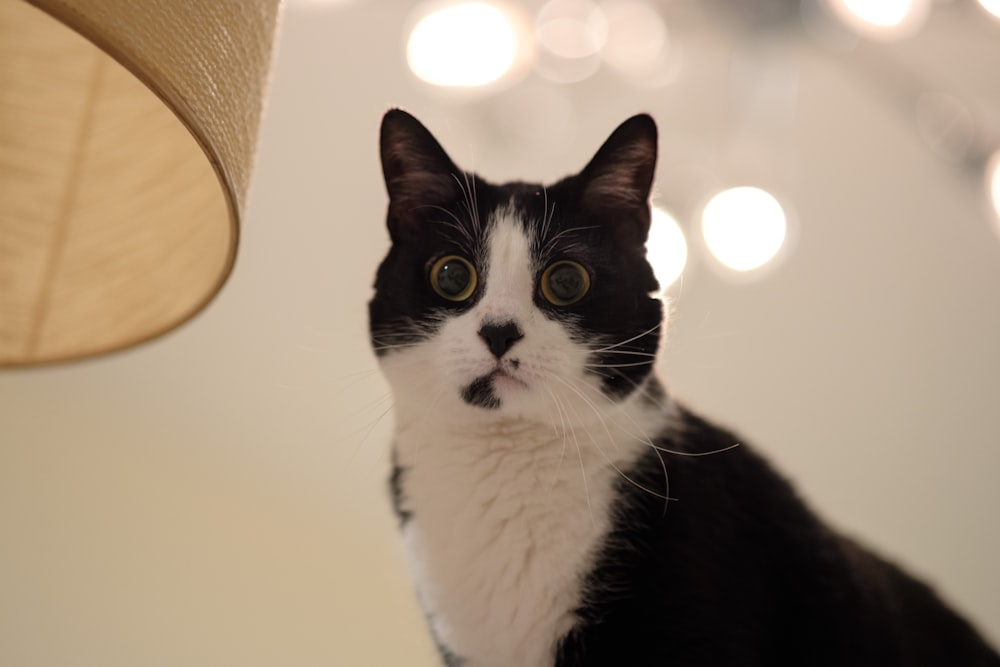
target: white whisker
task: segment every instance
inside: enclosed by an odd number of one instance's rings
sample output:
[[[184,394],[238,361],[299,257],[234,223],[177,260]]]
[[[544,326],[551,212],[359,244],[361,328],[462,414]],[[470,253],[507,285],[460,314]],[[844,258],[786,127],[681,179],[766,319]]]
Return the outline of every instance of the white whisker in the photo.
[[[573,392],[595,413],[611,443],[616,445],[616,440],[608,427],[605,415],[584,393],[567,380],[555,374],[549,375]],[[591,436],[592,441],[598,451],[612,469],[630,484],[658,498],[669,500],[667,496],[647,487],[633,479],[618,466],[611,459],[598,444],[595,439]],[[615,421],[616,426],[635,438],[636,436],[630,433]],[[640,438],[645,442],[650,444],[647,438]],[[665,463],[664,472],[666,476]]]
[[[642,362],[637,362],[614,364],[584,364],[584,367],[589,368],[617,368],[640,367],[648,367],[652,365],[652,361],[640,361]]]
[[[584,231],[597,228],[597,226],[592,225],[590,226],[579,226],[565,229],[559,232],[552,237],[545,240],[545,243],[540,254],[544,257],[548,255],[554,251],[558,243],[562,238],[578,232]]]
[[[553,202],[550,210],[548,202],[548,197],[547,188],[543,186],[542,188],[543,198],[543,219],[539,238],[543,239],[547,237],[552,222],[554,217],[555,207],[555,202]]]
[[[568,431],[572,437],[577,453],[585,495],[592,526],[596,528],[597,524],[592,503],[589,486],[589,481],[581,447],[576,434],[576,429],[571,427]]]
[[[657,323],[656,325],[630,338],[598,349],[592,350],[594,352],[605,352],[614,350],[617,348],[644,337],[656,331],[661,327],[661,323]]]
[[[644,436],[640,438],[656,451],[672,455],[686,457],[698,457],[715,455],[726,452],[741,446],[741,442],[712,450],[701,452],[691,452],[672,449],[655,443],[647,437]],[[658,401],[652,396],[648,387],[643,384],[638,383],[623,375],[619,375],[632,384],[636,391],[641,392],[644,397],[652,401],[659,408],[664,411],[670,410],[670,406]]]
[[[553,423],[555,433],[562,436],[562,444],[558,461],[556,467],[556,476],[561,468],[567,447],[567,433],[566,416],[558,398],[548,385],[544,387],[552,400],[557,412],[560,422],[561,428],[557,428]],[[551,485],[553,487],[555,483],[555,476]]]
[[[654,353],[632,350],[621,350],[615,349],[613,353],[617,355],[638,356],[645,357],[650,359],[654,359],[658,356]],[[607,351],[604,349],[598,348],[589,350],[592,353],[597,353]]]

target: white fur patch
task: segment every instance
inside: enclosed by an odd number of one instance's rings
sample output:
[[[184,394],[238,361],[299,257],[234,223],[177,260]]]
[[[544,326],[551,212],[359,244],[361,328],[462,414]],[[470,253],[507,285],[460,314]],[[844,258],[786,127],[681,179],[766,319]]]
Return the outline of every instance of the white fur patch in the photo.
[[[381,362],[396,399],[398,463],[404,467],[403,492],[411,518],[402,533],[421,599],[440,641],[470,667],[551,666],[558,640],[573,626],[575,609],[581,602],[581,584],[611,523],[610,508],[620,471],[645,450],[665,419],[636,392],[626,401],[613,402],[601,393],[599,379],[583,371],[590,351],[570,338],[565,324],[551,320],[532,302],[538,268],[531,257],[531,242],[510,212],[501,212],[492,222],[487,265],[478,269],[486,282],[483,297],[468,311],[446,321],[432,338],[414,347],[385,355]],[[477,333],[485,322],[514,321],[524,336],[498,361]],[[461,388],[499,368],[504,373],[493,381],[500,407],[493,410],[468,405],[461,397]]]

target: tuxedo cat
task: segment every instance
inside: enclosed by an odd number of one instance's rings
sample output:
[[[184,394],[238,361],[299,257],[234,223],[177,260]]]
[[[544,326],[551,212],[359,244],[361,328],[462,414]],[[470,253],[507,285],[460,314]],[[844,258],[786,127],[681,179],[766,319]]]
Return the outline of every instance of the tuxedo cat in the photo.
[[[653,371],[664,318],[656,280],[644,254],[658,136],[654,121],[642,114],[620,125],[581,172],[548,186],[519,182],[496,185],[458,168],[424,126],[402,110],[390,110],[381,126],[381,160],[389,198],[387,221],[392,246],[377,272],[370,312],[371,342],[393,393],[396,423],[391,491],[419,596],[445,663],[452,667],[803,665],[1000,665],[1000,659],[967,622],[943,605],[929,588],[821,523],[782,477],[737,436],[703,419],[671,397]]]

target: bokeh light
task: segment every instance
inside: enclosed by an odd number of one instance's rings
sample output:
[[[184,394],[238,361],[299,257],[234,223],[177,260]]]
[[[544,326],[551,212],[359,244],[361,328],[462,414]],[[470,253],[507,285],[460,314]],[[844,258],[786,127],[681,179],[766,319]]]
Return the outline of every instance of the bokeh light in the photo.
[[[843,0],[843,5],[853,14],[863,21],[877,26],[890,27],[901,24],[912,9],[913,0]]]
[[[662,291],[664,291],[678,279],[684,270],[687,262],[688,252],[687,244],[684,234],[679,225],[673,217],[662,209],[654,207],[652,211],[652,221],[646,245],[647,251],[647,257],[653,269]]]
[[[976,137],[976,124],[973,114],[961,100],[953,95],[942,92],[925,92],[916,99],[915,112],[916,128],[920,137],[933,152],[944,159],[955,162],[964,159],[973,147]]]
[[[1000,0],[978,0],[979,5],[994,17],[1000,19]]]
[[[598,70],[607,35],[607,24],[603,11],[590,0],[550,0],[537,12],[535,32],[539,47],[536,69],[544,77],[554,82],[569,83],[582,80],[592,75]]]
[[[768,192],[754,187],[738,187],[722,191],[713,196],[705,206],[702,215],[702,233],[707,246],[712,255],[725,266],[736,271],[749,271],[760,267],[772,260],[781,248],[786,238],[787,222],[785,214],[778,200]]]
[[[608,26],[606,43],[603,52],[604,61],[614,69],[630,77],[647,77],[663,66],[667,58],[668,44],[668,33],[665,23],[657,11],[646,2],[635,0],[610,0],[601,4]]]
[[[992,212],[995,216],[994,220],[998,231],[1000,231],[1000,150],[997,150],[990,159],[987,165],[986,174],[986,187],[989,199],[992,206]]]
[[[873,39],[890,41],[912,36],[923,26],[929,14],[931,4],[930,0],[828,0],[833,11],[849,27],[864,35]]]
[[[537,38],[540,45],[554,54],[564,58],[583,58],[597,54],[603,48],[607,32],[606,20],[602,11],[598,6],[588,0],[551,0],[539,10],[537,21]]]
[[[473,87],[487,85],[502,77],[514,64],[518,48],[516,32],[511,22],[499,8],[484,2],[468,2],[441,7],[427,14],[416,23],[408,38],[406,52],[408,64],[417,77],[433,85],[451,87]]]

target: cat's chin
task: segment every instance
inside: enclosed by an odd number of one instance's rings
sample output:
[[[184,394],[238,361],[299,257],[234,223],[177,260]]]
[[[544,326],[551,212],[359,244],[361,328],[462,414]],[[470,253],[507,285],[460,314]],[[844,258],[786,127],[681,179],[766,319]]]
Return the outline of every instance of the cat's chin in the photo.
[[[499,410],[530,388],[526,383],[505,370],[498,368],[485,375],[481,376],[462,389],[461,396],[464,402],[471,406],[494,411]]]

